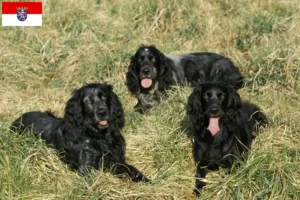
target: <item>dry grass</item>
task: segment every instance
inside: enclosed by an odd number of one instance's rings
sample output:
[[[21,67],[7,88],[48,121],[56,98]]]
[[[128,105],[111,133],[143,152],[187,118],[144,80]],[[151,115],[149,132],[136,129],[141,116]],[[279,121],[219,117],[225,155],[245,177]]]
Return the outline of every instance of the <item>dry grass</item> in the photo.
[[[140,115],[132,111],[136,101],[125,88],[125,75],[130,57],[140,44],[154,44],[165,53],[185,53],[195,51],[213,51],[229,57],[236,63],[247,78],[254,82],[240,91],[242,98],[249,100],[261,106],[271,121],[270,126],[262,130],[260,135],[256,140],[247,161],[229,175],[222,169],[208,174],[207,180],[209,184],[203,190],[202,199],[298,199],[300,194],[300,81],[299,59],[300,53],[300,6],[297,0],[256,1],[228,0],[182,0],[150,1],[134,0],[130,1],[116,0],[43,0],[43,27],[0,27],[0,195],[1,199],[194,199],[193,190],[195,169],[191,153],[191,144],[183,121],[185,117],[185,103],[192,89],[177,87],[169,94],[170,98],[156,106],[145,115]],[[105,172],[95,171],[88,177],[82,177],[71,171],[60,161],[55,152],[42,142],[29,135],[18,136],[8,133],[10,123],[22,113],[34,110],[51,110],[62,117],[66,101],[70,98],[72,90],[87,83],[107,81],[113,85],[123,104],[127,122],[123,132],[127,142],[127,161],[136,166],[154,181],[152,185],[122,181]]]

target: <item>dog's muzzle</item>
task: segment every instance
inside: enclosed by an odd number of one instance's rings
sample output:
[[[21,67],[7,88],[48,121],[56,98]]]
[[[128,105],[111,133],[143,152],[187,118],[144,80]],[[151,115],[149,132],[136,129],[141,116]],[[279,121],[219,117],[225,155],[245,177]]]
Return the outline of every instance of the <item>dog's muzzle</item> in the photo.
[[[219,113],[220,110],[218,106],[216,105],[212,105],[211,107],[210,105],[208,109],[211,116],[217,116],[221,113]]]

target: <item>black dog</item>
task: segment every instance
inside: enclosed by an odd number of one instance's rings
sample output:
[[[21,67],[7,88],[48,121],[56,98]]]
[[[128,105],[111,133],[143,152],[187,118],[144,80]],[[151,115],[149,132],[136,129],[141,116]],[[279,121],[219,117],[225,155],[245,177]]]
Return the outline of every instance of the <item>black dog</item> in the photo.
[[[163,93],[173,85],[177,84],[185,86],[188,82],[193,86],[199,83],[210,81],[217,82],[219,81],[231,84],[236,89],[243,87],[244,78],[240,73],[237,67],[229,59],[214,53],[194,53],[179,55],[165,55],[154,46],[141,46],[131,59],[129,68],[126,77],[126,84],[130,92],[137,97],[138,101],[137,107],[149,108],[152,107],[155,100],[159,101]]]
[[[242,159],[244,158],[243,153],[246,153],[250,148],[251,143],[254,138],[253,131],[257,130],[258,127],[256,123],[262,125],[268,123],[265,115],[261,112],[259,107],[248,102],[241,102],[240,96],[232,86],[224,83],[206,83],[195,87],[188,100],[187,110],[187,114],[192,124],[194,141],[193,144],[193,156],[197,165],[196,174],[196,179],[195,192],[198,196],[202,187],[206,184],[198,178],[205,178],[206,174],[206,169],[216,169],[221,166],[230,168],[237,158]]]
[[[64,161],[70,165],[72,169],[78,170],[80,174],[87,174],[91,168],[99,169],[100,168],[112,170],[113,174],[121,176],[121,178],[130,177],[131,180],[136,182],[141,181],[149,181],[138,169],[126,163],[125,158],[125,141],[120,131],[123,127],[125,123],[124,115],[121,103],[116,95],[112,90],[112,86],[105,84],[89,84],[75,91],[72,98],[68,100],[65,110],[64,118],[57,118],[49,112],[29,112],[24,114],[18,119],[12,123],[11,130],[15,132],[22,132],[27,129],[32,130],[35,135],[41,134],[41,138],[61,152]]]

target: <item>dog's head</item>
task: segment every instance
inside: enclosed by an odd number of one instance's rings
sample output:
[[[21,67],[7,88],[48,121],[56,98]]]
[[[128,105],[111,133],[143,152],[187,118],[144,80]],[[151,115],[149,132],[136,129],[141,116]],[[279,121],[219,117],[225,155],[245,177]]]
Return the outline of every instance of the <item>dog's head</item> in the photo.
[[[109,109],[109,98],[110,88],[104,85],[98,85],[95,87],[91,85],[87,86],[82,92],[83,112],[83,114],[86,120],[95,127],[100,129],[108,127],[108,121],[110,116]]]
[[[113,126],[118,129],[123,127],[125,122],[124,117],[122,106],[117,96],[112,90],[112,86],[105,84],[89,84],[84,86],[78,90],[75,90],[73,96],[68,102],[65,110],[65,114],[64,118],[67,123],[72,128],[77,127],[81,127],[85,126],[95,130],[100,130],[108,128]]]
[[[219,126],[219,120],[225,117],[231,116],[236,111],[241,108],[241,100],[239,95],[231,85],[220,83],[204,83],[196,87],[189,98],[188,102],[187,113],[190,117],[193,123],[201,123],[201,125],[206,127],[211,133],[213,135],[217,134],[220,129]]]
[[[137,51],[134,56],[132,56],[129,68],[129,71],[127,75],[127,84],[130,88],[131,85],[130,83],[131,81],[130,79],[136,78],[134,79],[139,82],[139,86],[145,89],[147,89],[152,88],[157,80],[162,67],[163,67],[164,57],[164,55],[154,46],[141,46]]]

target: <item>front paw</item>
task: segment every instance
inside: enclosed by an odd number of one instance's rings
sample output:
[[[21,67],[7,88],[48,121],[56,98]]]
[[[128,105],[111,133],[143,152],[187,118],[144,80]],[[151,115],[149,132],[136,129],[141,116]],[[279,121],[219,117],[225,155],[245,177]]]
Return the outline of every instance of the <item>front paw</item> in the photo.
[[[199,189],[195,188],[194,191],[194,193],[198,198],[201,194],[201,189]]]
[[[198,197],[201,195],[202,188],[206,185],[205,184],[204,182],[196,182],[196,184],[194,190],[195,195]]]
[[[152,183],[150,179],[149,179],[145,176],[143,174],[139,174],[134,177],[132,179],[133,182],[139,182]]]
[[[154,92],[154,99],[159,102],[162,100],[163,94],[163,93],[157,90]]]
[[[146,95],[144,94],[139,96],[139,101],[145,108],[149,108],[154,107],[152,106],[156,103],[155,102],[154,98],[152,94],[148,94]]]

